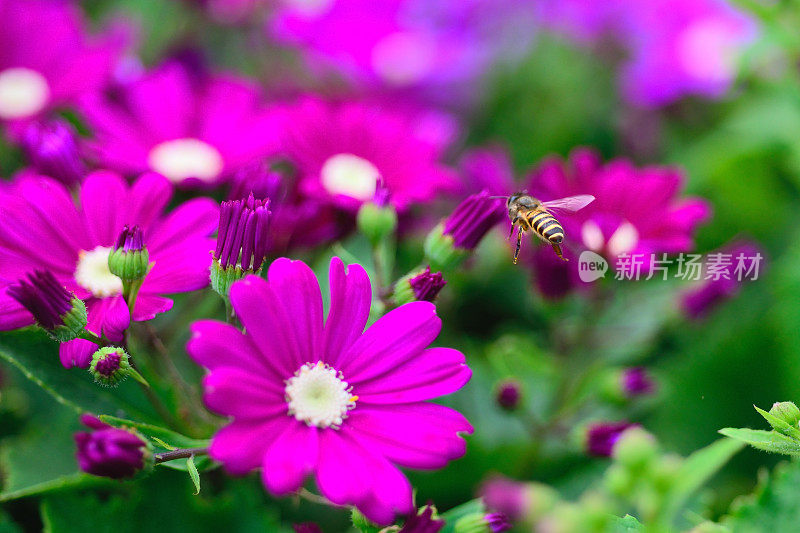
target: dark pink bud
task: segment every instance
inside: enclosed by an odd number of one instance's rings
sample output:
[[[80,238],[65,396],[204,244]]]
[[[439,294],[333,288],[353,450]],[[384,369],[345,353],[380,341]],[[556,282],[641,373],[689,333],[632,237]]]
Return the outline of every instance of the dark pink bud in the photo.
[[[614,446],[624,431],[638,425],[624,421],[619,422],[601,423],[590,425],[587,431],[586,438],[586,451],[591,455],[602,457],[611,457]]]
[[[252,193],[245,199],[221,202],[219,229],[214,257],[218,260],[223,269],[240,265],[243,270],[259,270],[266,254],[270,216],[269,199],[259,200]]]
[[[427,266],[425,271],[418,275],[409,279],[409,283],[414,293],[416,301],[426,301],[433,302],[447,282],[444,280],[441,272],[432,273],[430,266]]]
[[[634,367],[624,370],[621,377],[623,391],[628,398],[650,394],[655,391],[655,382],[644,367]]]
[[[474,249],[487,232],[502,220],[505,215],[504,202],[500,199],[490,199],[488,192],[483,192],[469,196],[457,206],[453,212],[445,221],[443,231],[444,235],[451,235],[453,239],[453,245],[457,248],[470,250]]]
[[[76,433],[74,437],[77,445],[77,458],[81,470],[93,475],[115,479],[131,478],[138,472],[144,468],[144,458],[147,445],[139,436],[131,432],[111,426],[90,415],[84,415],[80,418],[82,423],[94,431]]]
[[[498,384],[495,395],[498,405],[505,410],[512,411],[516,409],[519,405],[521,395],[520,386],[518,382],[514,380],[507,380]]]

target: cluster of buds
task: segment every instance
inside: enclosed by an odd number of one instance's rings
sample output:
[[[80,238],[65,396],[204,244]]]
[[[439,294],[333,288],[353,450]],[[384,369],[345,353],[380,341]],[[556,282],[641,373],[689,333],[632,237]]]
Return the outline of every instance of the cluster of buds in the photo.
[[[87,323],[87,315],[85,303],[59,283],[51,272],[37,270],[7,289],[7,294],[18,302],[29,311],[38,325],[43,329],[55,340],[59,342],[64,342],[72,340],[81,336]]]
[[[211,285],[216,292],[227,299],[232,284],[246,275],[259,272],[267,252],[269,222],[270,220],[269,199],[256,199],[252,193],[245,199],[222,202],[220,211],[219,228],[211,271]]]
[[[76,433],[74,437],[77,445],[77,460],[81,470],[93,475],[115,479],[128,479],[133,477],[139,472],[153,465],[153,456],[151,446],[135,430],[117,428],[105,423],[91,415],[83,415],[80,421],[92,431]]]
[[[394,285],[392,301],[396,305],[401,305],[415,301],[426,301],[431,302],[435,301],[441,291],[447,283],[441,272],[431,272],[430,266],[426,266],[425,269],[417,269],[399,279]]]
[[[433,267],[444,270],[453,268],[459,265],[478,244],[488,232],[505,217],[505,210],[502,200],[490,197],[485,191],[478,194],[474,194],[468,197],[457,206],[451,215],[433,229],[426,238],[424,245],[426,258]]]

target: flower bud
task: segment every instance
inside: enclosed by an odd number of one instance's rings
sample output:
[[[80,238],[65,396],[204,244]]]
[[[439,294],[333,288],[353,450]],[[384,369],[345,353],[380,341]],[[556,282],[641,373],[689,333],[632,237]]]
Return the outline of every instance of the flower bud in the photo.
[[[657,456],[658,448],[657,444],[653,436],[640,427],[635,426],[625,429],[619,436],[613,447],[612,453],[615,461],[630,468],[643,468],[650,464]]]
[[[429,233],[424,244],[426,256],[433,266],[439,269],[451,268],[456,266],[465,258],[469,251],[473,250],[488,231],[503,219],[505,211],[501,200],[491,198],[485,191],[479,194],[475,194],[468,197],[456,207],[451,215]]]
[[[33,167],[41,173],[56,179],[68,185],[78,183],[86,173],[86,168],[80,157],[75,131],[68,123],[62,120],[54,120],[43,122],[33,122],[25,128],[22,138],[22,146]]]
[[[149,269],[149,253],[143,242],[143,232],[137,224],[131,227],[126,225],[120,234],[108,258],[109,271],[126,282],[136,281],[144,278]]]
[[[454,525],[454,533],[497,533],[507,531],[512,527],[503,513],[471,513],[458,519]]]
[[[108,346],[99,349],[93,354],[89,370],[96,382],[104,386],[115,386],[126,379],[130,375],[134,376],[137,380],[143,380],[135,370],[131,367],[128,354],[121,348]]]
[[[77,457],[80,469],[92,475],[117,479],[131,478],[137,473],[145,468],[152,460],[152,454],[149,445],[139,434],[132,430],[122,429],[111,426],[90,415],[81,415],[81,422],[93,431],[74,434],[77,447]]]
[[[800,422],[800,409],[792,402],[775,402],[768,413],[794,427],[798,427],[798,422]]]
[[[423,270],[419,270],[413,271],[400,279],[395,284],[393,294],[393,300],[396,305],[401,305],[415,301],[426,301],[433,302],[447,282],[444,280],[441,272],[431,273],[430,265]]]
[[[84,302],[76,297],[59,283],[51,272],[38,270],[28,275],[28,279],[22,279],[7,288],[7,294],[18,302],[30,312],[38,325],[43,329],[55,340],[59,342],[71,341],[81,335],[87,323],[87,314]]]
[[[588,454],[599,457],[610,457],[619,438],[626,430],[636,425],[625,421],[621,422],[601,423],[592,424],[588,427],[585,436],[585,447]]]
[[[389,194],[388,190],[379,186],[376,192],[375,197],[372,202],[365,202],[360,208],[357,215],[357,226],[360,232],[365,235],[372,245],[375,246],[392,235],[396,231],[398,221],[396,211],[389,201]]]
[[[633,367],[624,369],[612,369],[604,376],[601,388],[601,394],[608,400],[615,403],[623,403],[638,397],[652,394],[655,390],[655,382],[645,368],[641,367]]]
[[[437,533],[445,526],[445,521],[438,518],[438,515],[434,506],[430,503],[418,511],[413,512],[410,516],[407,517],[403,526],[398,533]]]
[[[495,398],[498,405],[503,409],[509,411],[515,411],[519,405],[521,397],[521,387],[518,381],[512,379],[508,379],[500,382],[497,386],[495,392]]]
[[[232,284],[246,275],[259,271],[266,255],[270,216],[269,199],[261,200],[254,197],[252,193],[246,199],[221,202],[218,236],[211,269],[211,286],[220,295],[227,299]]]

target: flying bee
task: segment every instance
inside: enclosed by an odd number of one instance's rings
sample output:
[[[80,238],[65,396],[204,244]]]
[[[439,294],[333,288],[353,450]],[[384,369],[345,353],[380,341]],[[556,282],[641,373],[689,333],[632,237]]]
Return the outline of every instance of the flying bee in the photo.
[[[539,239],[552,246],[555,252],[560,259],[567,261],[562,254],[561,245],[565,236],[563,227],[553,215],[550,210],[573,214],[593,201],[595,197],[591,195],[580,195],[568,197],[551,201],[543,202],[521,191],[508,197],[498,197],[507,199],[508,214],[512,224],[509,240],[513,235],[514,229],[518,228],[516,248],[514,255],[513,263],[517,265],[523,234],[528,231],[532,231]]]

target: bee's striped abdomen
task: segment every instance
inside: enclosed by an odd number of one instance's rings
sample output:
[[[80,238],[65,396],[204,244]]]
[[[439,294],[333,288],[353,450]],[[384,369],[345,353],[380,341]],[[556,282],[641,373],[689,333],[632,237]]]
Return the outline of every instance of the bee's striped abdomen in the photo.
[[[564,230],[558,221],[550,214],[543,211],[539,211],[532,214],[528,221],[535,233],[547,242],[559,244],[563,241],[564,235]]]

